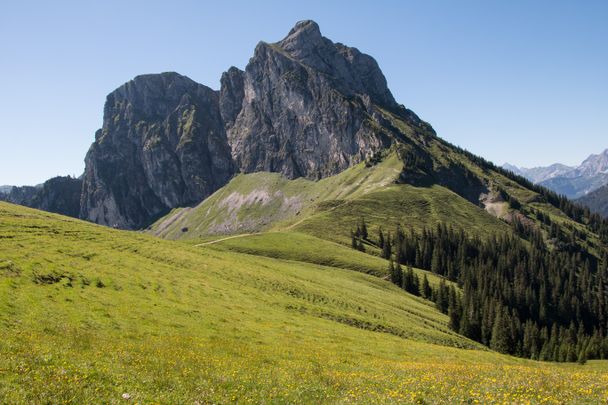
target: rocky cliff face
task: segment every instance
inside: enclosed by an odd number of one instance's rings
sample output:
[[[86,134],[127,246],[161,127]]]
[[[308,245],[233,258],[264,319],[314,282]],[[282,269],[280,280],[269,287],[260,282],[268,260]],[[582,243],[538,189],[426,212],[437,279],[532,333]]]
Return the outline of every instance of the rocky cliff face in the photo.
[[[0,199],[9,202],[64,215],[78,217],[80,209],[80,201],[82,181],[76,178],[67,176],[63,177],[55,177],[48,180],[41,185],[37,186],[29,186],[11,187],[8,193],[4,193],[0,194]]]
[[[230,97],[229,106],[239,105],[238,98],[242,97],[241,108],[235,119],[232,107],[225,113],[228,138],[232,148],[232,155],[238,167],[245,172],[266,171],[279,172],[290,178],[305,177],[316,179],[338,173],[373,152],[388,145],[391,141],[374,130],[374,104],[394,111],[399,108],[387,87],[386,81],[374,59],[353,48],[334,43],[322,36],[316,23],[308,20],[298,23],[283,40],[274,44],[260,42],[244,72],[231,72],[222,83],[222,94]]]
[[[289,178],[304,177],[316,179],[336,174],[391,144],[400,132],[388,126],[384,114],[389,111],[414,127],[424,127],[427,134],[433,131],[410,111],[396,103],[375,60],[353,48],[337,44],[322,36],[316,23],[308,20],[297,23],[283,41],[272,44],[260,42],[244,71],[232,67],[221,76],[221,91],[217,92],[175,73],[140,76],[111,93],[106,100],[103,125],[87,155],[80,214],[82,218],[106,225],[123,228],[141,228],[172,208],[197,203],[225,184],[235,172],[271,171],[281,173]]]
[[[107,97],[104,113],[103,128],[97,132],[95,141],[87,154],[80,214],[82,218],[105,225],[123,228],[139,228],[148,224],[151,220],[172,208],[198,202],[226,183],[233,174],[234,170],[220,114],[219,93],[176,73],[139,76],[117,89]]]

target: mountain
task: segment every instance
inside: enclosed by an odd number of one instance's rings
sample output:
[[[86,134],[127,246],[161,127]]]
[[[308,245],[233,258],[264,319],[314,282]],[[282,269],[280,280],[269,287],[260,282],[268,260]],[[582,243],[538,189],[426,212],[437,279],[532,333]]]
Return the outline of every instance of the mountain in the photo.
[[[10,186],[9,192],[0,195],[0,199],[12,203],[70,216],[74,217],[78,217],[80,209],[80,200],[82,180],[68,176],[59,176],[50,179],[40,185],[34,186]]]
[[[608,219],[608,184],[597,189],[578,199],[577,202],[583,205],[588,207],[592,211],[598,213],[604,217]]]
[[[559,177],[571,172],[575,168],[558,163],[556,163],[546,167],[524,168],[520,168],[516,166],[505,163],[502,167],[507,170],[509,170],[516,174],[523,176],[535,183],[539,183],[557,177]]]
[[[32,205],[32,201],[39,191],[42,185],[38,185],[36,186],[9,186],[8,191],[0,195],[0,200],[6,201],[21,205],[30,206]]]
[[[390,125],[390,117],[398,118],[411,137],[422,138],[434,135],[432,128],[413,113],[396,103],[375,60],[353,48],[334,43],[321,35],[318,25],[310,20],[297,23],[284,40],[271,44],[260,41],[244,72],[234,67],[222,75],[220,91],[214,91],[176,73],[140,76],[108,95],[104,111],[104,124],[87,154],[80,217],[94,222],[120,228],[135,229],[143,227],[175,207],[196,204],[228,182],[234,173],[264,171],[278,172],[289,178],[303,177],[317,179],[336,174],[391,145],[403,133]]]
[[[318,25],[312,21],[302,21],[297,24],[282,41],[273,44],[259,43],[244,72],[234,70],[224,75],[222,93],[244,95],[231,103],[242,107],[235,117],[232,111],[224,114],[228,137],[236,163],[242,172],[268,171],[281,173],[289,178],[304,177],[316,179],[339,173],[355,162],[359,162],[373,152],[390,145],[390,138],[377,130],[378,119],[374,117],[376,106],[405,115],[408,111],[397,105],[375,60],[353,48],[334,43],[321,35]],[[240,76],[238,80],[228,80],[227,76]],[[410,114],[411,121],[420,122],[414,115]],[[244,89],[232,87],[235,82]]]
[[[505,163],[502,167],[526,178],[533,182],[541,185],[570,198],[578,198],[608,183],[608,149],[600,154],[595,155],[591,155],[575,168],[557,163],[547,167],[525,168],[521,168]]]
[[[7,185],[3,185],[5,186],[0,186],[0,194],[8,194],[12,190],[13,186]]]
[[[139,76],[108,95],[105,105],[103,127],[96,133],[95,141],[86,155],[81,201],[80,216],[91,221],[108,226],[133,229],[139,228],[171,207],[187,205],[200,201],[229,180],[233,173],[234,169],[220,114],[219,93],[176,73]]]
[[[443,403],[508,402],[599,403],[605,398],[608,345],[608,256],[608,222],[564,197],[439,138],[430,125],[394,100],[374,59],[323,37],[314,21],[302,21],[277,43],[259,43],[245,69],[229,68],[216,91],[175,73],[139,76],[112,92],[106,100],[103,123],[87,155],[82,185],[72,178],[73,193],[46,193],[51,200],[72,194],[83,221],[0,201],[0,403],[120,402],[203,403],[251,402],[256,403]]]
[[[573,361],[602,356],[598,350],[581,350],[608,322],[601,308],[608,302],[603,285],[608,281],[606,250],[608,243],[608,222],[562,196],[440,139],[430,126],[393,100],[379,81],[379,92],[371,92],[365,81],[350,81],[347,67],[333,71],[350,52],[319,35],[316,23],[299,23],[284,40],[272,45],[261,43],[243,74],[233,68],[223,81],[231,102],[219,104],[229,107],[223,118],[238,174],[200,203],[175,208],[146,228],[147,233],[204,247],[214,235],[225,235],[213,242],[242,253],[292,260],[304,257],[322,264],[344,261],[336,259],[314,259],[322,249],[310,243],[310,237],[393,261],[408,268],[407,273],[389,263],[389,279],[407,291],[421,294],[420,281],[408,267],[425,269],[459,286],[461,292],[426,293],[444,313],[451,314],[452,330],[500,352],[543,360]],[[303,122],[315,128],[310,152],[301,148]],[[556,349],[556,341],[565,334],[581,336]],[[362,124],[355,132],[339,125],[350,121]],[[344,139],[354,139],[359,148],[347,149]],[[235,115],[239,97],[244,94],[241,111]],[[343,120],[329,120],[337,110]],[[323,163],[333,159],[335,168]],[[332,100],[325,108],[324,99]]]

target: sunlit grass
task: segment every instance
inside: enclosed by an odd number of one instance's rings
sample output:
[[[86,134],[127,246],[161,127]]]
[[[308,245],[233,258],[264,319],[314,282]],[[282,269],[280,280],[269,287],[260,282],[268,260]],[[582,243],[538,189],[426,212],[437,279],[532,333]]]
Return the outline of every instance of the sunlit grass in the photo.
[[[586,366],[544,364],[496,354],[448,330],[446,316],[437,312],[429,302],[413,297],[380,278],[357,271],[279,258],[261,257],[220,249],[160,240],[134,232],[117,231],[0,202],[0,403],[119,403],[128,400],[141,403],[286,403],[353,402],[376,403],[406,402],[441,403],[470,402],[548,403],[579,402],[597,403],[605,400],[608,387],[606,362],[592,362]],[[347,266],[351,259],[335,260]],[[295,238],[291,242],[311,243]]]

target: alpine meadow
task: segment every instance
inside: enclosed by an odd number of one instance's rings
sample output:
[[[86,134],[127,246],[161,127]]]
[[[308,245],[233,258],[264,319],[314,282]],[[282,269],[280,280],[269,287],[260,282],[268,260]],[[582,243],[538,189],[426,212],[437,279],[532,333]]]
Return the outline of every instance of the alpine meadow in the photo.
[[[376,60],[357,49],[324,37],[316,21],[302,19],[278,42],[259,42],[243,70],[232,66],[221,75],[219,91],[174,72],[140,75],[118,87],[106,97],[102,123],[86,153],[83,175],[54,177],[37,186],[0,187],[0,404],[90,404],[149,403],[178,404],[407,403],[596,404],[608,402],[608,220],[605,215],[603,157],[594,160],[600,168],[583,179],[562,164],[552,184],[551,168],[522,169],[511,165],[500,166],[439,136],[431,125],[395,99]],[[577,199],[591,180],[596,188],[576,202],[549,185],[577,183]]]

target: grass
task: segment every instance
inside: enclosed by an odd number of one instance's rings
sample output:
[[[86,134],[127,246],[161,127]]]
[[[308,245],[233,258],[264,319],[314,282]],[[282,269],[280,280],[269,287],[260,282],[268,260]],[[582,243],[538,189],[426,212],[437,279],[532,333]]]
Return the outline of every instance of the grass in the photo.
[[[355,229],[363,217],[366,221],[372,238],[377,238],[378,228],[382,226],[385,231],[393,232],[397,224],[401,224],[405,229],[412,227],[419,230],[425,227],[434,226],[441,222],[450,224],[455,227],[466,229],[470,232],[484,235],[509,232],[509,227],[503,222],[489,215],[482,209],[470,203],[442,186],[418,187],[402,184],[394,184],[356,199],[330,202],[320,207],[316,213],[293,228],[298,231],[333,240],[345,244],[350,243],[350,230]],[[327,233],[327,224],[331,224],[332,232]]]
[[[388,261],[379,257],[364,253],[343,245],[301,233],[289,232],[271,232],[256,234],[225,240],[209,245],[216,249],[293,261],[315,264],[367,273],[386,279],[388,275]],[[441,278],[426,270],[413,269],[421,277],[426,274],[431,285],[437,285]],[[368,250],[372,249],[369,244]]]
[[[402,165],[395,153],[389,153],[377,166],[367,167],[362,163],[351,168],[338,175],[315,182],[304,179],[289,180],[276,173],[255,173],[237,176],[227,185],[196,207],[176,209],[153,225],[150,232],[158,236],[169,239],[199,239],[214,235],[248,233],[269,230],[294,230],[344,244],[350,244],[349,235],[363,217],[368,221],[375,239],[379,226],[383,226],[385,231],[393,231],[397,224],[418,229],[442,222],[480,234],[511,232],[507,225],[443,186],[421,187],[395,183]],[[328,223],[332,229],[328,233]]]
[[[263,172],[239,175],[226,185],[196,207],[175,209],[166,216],[153,224],[149,231],[158,236],[168,239],[184,239],[199,238],[210,235],[256,232],[273,228],[290,226],[314,212],[319,203],[340,199],[352,199],[381,188],[395,181],[399,175],[402,164],[395,153],[390,153],[380,164],[367,168],[363,162],[337,175],[316,182],[300,178],[293,180],[286,179],[279,174]]]
[[[134,232],[119,231],[0,202],[0,403],[117,403],[125,401],[167,403],[224,403],[415,402],[438,403],[471,402],[597,403],[606,400],[608,382],[606,362],[592,362],[586,366],[545,364],[496,354],[448,330],[446,317],[428,303],[396,288],[387,281],[359,272],[328,266],[239,253],[213,245],[198,247],[191,244],[161,240]],[[290,236],[290,243],[306,242],[307,236]]]

